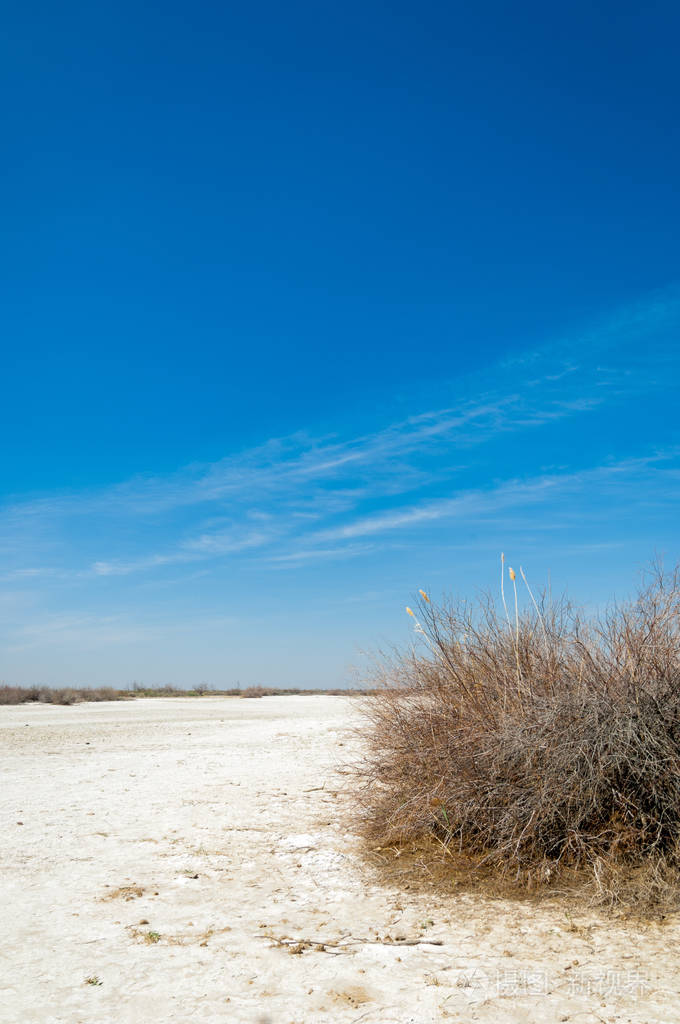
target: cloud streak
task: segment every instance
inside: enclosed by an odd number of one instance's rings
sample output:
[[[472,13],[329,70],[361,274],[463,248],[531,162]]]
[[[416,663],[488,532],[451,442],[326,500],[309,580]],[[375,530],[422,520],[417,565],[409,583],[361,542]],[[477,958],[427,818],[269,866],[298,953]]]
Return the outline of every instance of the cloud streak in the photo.
[[[468,520],[543,503],[587,488],[611,490],[617,476],[629,486],[656,465],[668,488],[673,486],[672,453],[581,469],[533,473],[522,479],[502,478],[488,489],[473,481],[475,464],[486,446],[574,421],[606,406],[632,402],[677,377],[677,356],[671,341],[680,323],[680,300],[669,294],[617,314],[580,336],[555,342],[488,369],[481,387],[478,378],[450,386],[461,397],[356,436],[316,437],[303,432],[269,442],[210,464],[193,464],[165,477],[140,477],[100,490],[16,500],[4,506],[0,523],[0,547],[8,555],[5,581],[56,578],[103,579],[161,572],[169,567],[253,557],[273,568],[294,567],[371,553],[381,537],[449,520]],[[657,343],[655,359],[636,357],[650,333]],[[655,481],[646,479],[648,493],[661,500]],[[630,362],[621,364],[621,346],[628,347]]]

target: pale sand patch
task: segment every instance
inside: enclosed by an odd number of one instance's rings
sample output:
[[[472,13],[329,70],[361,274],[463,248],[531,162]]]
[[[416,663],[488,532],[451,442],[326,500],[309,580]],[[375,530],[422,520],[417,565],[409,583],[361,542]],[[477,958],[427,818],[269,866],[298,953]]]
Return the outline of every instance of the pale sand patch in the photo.
[[[0,707],[2,766],[0,1021],[4,1024],[134,1024],[270,1021],[274,1024],[485,1022],[634,1022],[640,1024],[680,1022],[679,923],[643,927],[614,923],[594,913],[578,913],[573,926],[562,909],[484,900],[471,896],[429,897],[377,887],[359,860],[357,839],[342,824],[341,764],[352,754],[353,703],[340,697],[158,699],[67,707],[36,706]],[[432,940],[432,944],[386,945],[377,939],[389,939]]]

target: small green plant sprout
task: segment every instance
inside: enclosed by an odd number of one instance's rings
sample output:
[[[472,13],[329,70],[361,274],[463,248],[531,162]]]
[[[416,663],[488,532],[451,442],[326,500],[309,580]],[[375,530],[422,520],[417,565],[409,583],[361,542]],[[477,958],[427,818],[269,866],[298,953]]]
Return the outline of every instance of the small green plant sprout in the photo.
[[[450,830],[451,825],[447,811],[441,799],[437,797],[432,797],[430,800],[430,807],[440,810],[447,826]]]
[[[156,931],[150,931],[146,933],[145,940],[148,944],[155,944],[159,942],[161,938],[161,934]]]
[[[91,975],[84,979],[84,984],[91,986],[101,986],[103,983],[100,978],[96,975]]]

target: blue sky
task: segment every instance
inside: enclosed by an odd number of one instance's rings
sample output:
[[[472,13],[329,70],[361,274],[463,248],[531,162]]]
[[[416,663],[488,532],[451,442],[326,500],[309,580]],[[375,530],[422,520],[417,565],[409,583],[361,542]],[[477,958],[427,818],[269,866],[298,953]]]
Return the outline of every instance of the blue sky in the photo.
[[[547,582],[592,606],[629,592],[641,567],[656,555],[678,560],[680,345],[678,66],[679,8],[674,4],[451,4],[361,3],[90,5],[59,5],[27,4],[6,12],[0,66],[5,97],[2,280],[0,576],[0,678],[17,683],[119,683],[343,685],[375,646],[411,637],[404,607],[418,587],[466,596],[496,585],[501,550],[539,586]]]

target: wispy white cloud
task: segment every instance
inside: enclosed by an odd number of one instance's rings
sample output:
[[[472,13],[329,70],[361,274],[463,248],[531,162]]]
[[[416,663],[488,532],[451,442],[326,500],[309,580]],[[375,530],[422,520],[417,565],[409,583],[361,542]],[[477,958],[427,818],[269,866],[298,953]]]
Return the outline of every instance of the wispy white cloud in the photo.
[[[191,562],[207,558],[239,553],[266,545],[272,540],[272,535],[262,531],[254,531],[237,536],[227,530],[214,533],[204,533],[186,539],[175,549],[163,554],[156,554],[128,562],[112,561],[98,561],[93,563],[92,570],[96,576],[118,576],[165,566]]]
[[[372,544],[343,544],[333,547],[315,547],[304,549],[295,549],[283,554],[274,554],[269,557],[268,562],[273,568],[295,568],[313,562],[352,558],[367,554],[376,549]]]
[[[340,526],[317,532],[311,538],[321,543],[375,535],[447,519],[464,519],[472,521],[513,508],[526,508],[570,494],[596,489],[602,498],[613,485],[625,488],[628,501],[633,505],[651,501],[675,500],[677,495],[668,491],[668,482],[677,480],[678,468],[672,464],[660,469],[662,464],[678,457],[678,450],[674,448],[664,452],[655,452],[643,458],[621,460],[573,473],[543,475],[525,480],[508,480],[490,489],[472,489],[446,499],[432,500],[360,518]],[[646,489],[634,495],[633,487],[647,483]],[[656,476],[650,489],[649,473],[652,469]]]
[[[539,429],[588,415],[606,403],[632,399],[660,386],[668,369],[672,346],[658,346],[659,358],[625,364],[608,357],[622,343],[637,351],[651,330],[666,338],[680,325],[680,300],[669,294],[609,318],[580,336],[561,340],[490,368],[482,380],[460,382],[450,388],[467,396],[405,417],[376,430],[351,437],[316,437],[303,433],[276,439],[210,464],[195,464],[163,477],[138,477],[104,489],[13,501],[4,507],[0,521],[0,550],[7,552],[6,582],[69,575],[82,579],[121,577],[234,557],[259,557],[264,565],[292,567],[366,553],[370,546],[355,543],[369,537],[372,548],[381,536],[447,519],[472,519],[538,503],[583,487],[601,487],[617,473],[630,482],[637,471],[630,460],[574,473],[572,466],[536,473],[524,480],[502,479],[489,489],[473,485],[465,475],[476,459],[475,451],[506,436]],[[663,500],[655,486],[648,488],[648,500]],[[667,458],[664,470],[668,481],[672,470]]]

